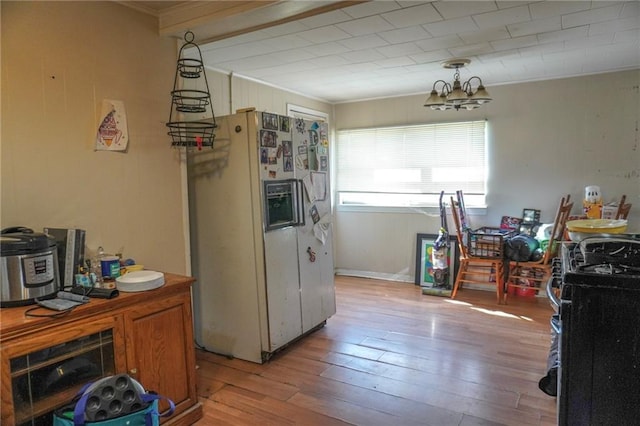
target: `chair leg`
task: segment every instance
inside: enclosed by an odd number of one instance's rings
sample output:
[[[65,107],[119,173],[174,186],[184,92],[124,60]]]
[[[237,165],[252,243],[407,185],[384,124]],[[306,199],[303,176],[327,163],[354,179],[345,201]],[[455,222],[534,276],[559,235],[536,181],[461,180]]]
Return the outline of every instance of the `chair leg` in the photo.
[[[496,281],[497,303],[502,305],[504,296],[505,270],[504,271],[505,266],[504,262],[499,261],[495,263],[496,275]]]
[[[468,265],[468,263],[463,260],[461,260],[459,267],[458,273],[455,280],[451,296],[452,299],[455,299],[456,296],[460,285],[461,284],[461,280],[465,273]]]

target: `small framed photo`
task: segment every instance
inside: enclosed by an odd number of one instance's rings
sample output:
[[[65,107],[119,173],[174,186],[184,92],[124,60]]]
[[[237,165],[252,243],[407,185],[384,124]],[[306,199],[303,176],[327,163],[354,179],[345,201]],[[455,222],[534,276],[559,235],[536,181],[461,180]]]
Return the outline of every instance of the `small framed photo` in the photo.
[[[320,220],[320,216],[317,208],[316,205],[312,205],[312,206],[309,211],[309,213],[312,219],[314,224],[315,224]]]
[[[260,130],[260,145],[263,147],[268,147],[275,148],[277,145],[277,136],[276,132],[267,130]]]
[[[527,224],[535,224],[539,223],[540,219],[540,210],[534,209],[523,209],[522,223]]]
[[[500,227],[500,229],[502,229],[517,230],[522,222],[522,220],[523,219],[514,217],[508,216],[503,216],[501,220]]]
[[[280,116],[280,131],[285,132],[290,132],[290,117],[284,116]]]
[[[263,120],[262,127],[265,129],[274,130],[278,130],[279,128],[279,124],[278,115],[276,114],[269,113],[263,112],[262,115],[262,122]]]

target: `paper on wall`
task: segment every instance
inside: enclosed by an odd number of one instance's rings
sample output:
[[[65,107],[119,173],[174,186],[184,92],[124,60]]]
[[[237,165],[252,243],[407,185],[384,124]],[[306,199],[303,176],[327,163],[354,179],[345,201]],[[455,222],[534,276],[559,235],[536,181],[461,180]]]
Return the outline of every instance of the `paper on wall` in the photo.
[[[331,223],[330,220],[330,214],[324,214],[320,219],[313,227],[314,236],[324,245],[326,241],[328,234],[329,228]]]
[[[315,195],[315,199],[320,200],[320,201],[325,200],[326,196],[326,173],[316,172],[310,172],[311,180],[313,186],[313,190]]]
[[[308,201],[311,203],[315,202],[316,199],[312,181],[310,175],[306,175],[302,179]]]
[[[100,118],[100,124],[96,136],[95,150],[118,151],[126,151],[128,144],[128,129],[125,109],[123,101],[111,100],[103,100]]]

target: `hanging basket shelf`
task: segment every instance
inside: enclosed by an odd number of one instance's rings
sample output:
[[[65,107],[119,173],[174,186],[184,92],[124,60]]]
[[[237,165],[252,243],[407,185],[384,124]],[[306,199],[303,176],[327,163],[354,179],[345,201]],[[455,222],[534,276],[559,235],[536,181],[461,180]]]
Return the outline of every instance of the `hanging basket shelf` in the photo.
[[[166,124],[169,129],[168,134],[171,138],[173,147],[196,148],[213,147],[215,136],[216,123],[213,111],[213,106],[204,68],[200,49],[193,41],[195,36],[189,30],[184,37],[185,42],[179,51],[173,89],[171,93],[171,108],[169,120]],[[199,58],[185,57],[185,50],[193,47]]]
[[[172,101],[177,111],[188,113],[202,113],[206,112],[206,108],[210,103],[210,96],[208,92],[199,90],[177,90],[172,92]]]
[[[177,147],[213,147],[213,143],[215,138],[215,129],[217,128],[216,124],[196,121],[181,121],[177,122],[171,122],[167,123],[167,127],[170,129],[168,133],[172,138],[172,146]]]
[[[177,64],[178,72],[182,78],[190,78],[192,79],[199,78],[204,70],[203,63],[201,60],[190,58],[184,58],[178,60]]]

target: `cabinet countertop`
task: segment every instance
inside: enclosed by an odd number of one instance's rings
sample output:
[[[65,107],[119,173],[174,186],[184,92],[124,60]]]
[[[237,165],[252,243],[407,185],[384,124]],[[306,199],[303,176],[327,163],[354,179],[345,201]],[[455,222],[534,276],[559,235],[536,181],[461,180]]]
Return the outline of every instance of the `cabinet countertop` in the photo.
[[[119,296],[112,299],[91,298],[89,303],[78,306],[71,311],[59,317],[29,317],[25,315],[26,311],[37,305],[32,305],[0,309],[0,342],[17,337],[23,333],[27,333],[37,328],[54,327],[71,322],[93,315],[112,312],[139,302],[159,298],[163,298],[184,291],[185,287],[189,288],[196,278],[169,273],[164,273],[165,283],[162,287],[152,290],[140,292],[119,292]],[[42,308],[35,311],[39,314],[56,313],[53,311]]]

